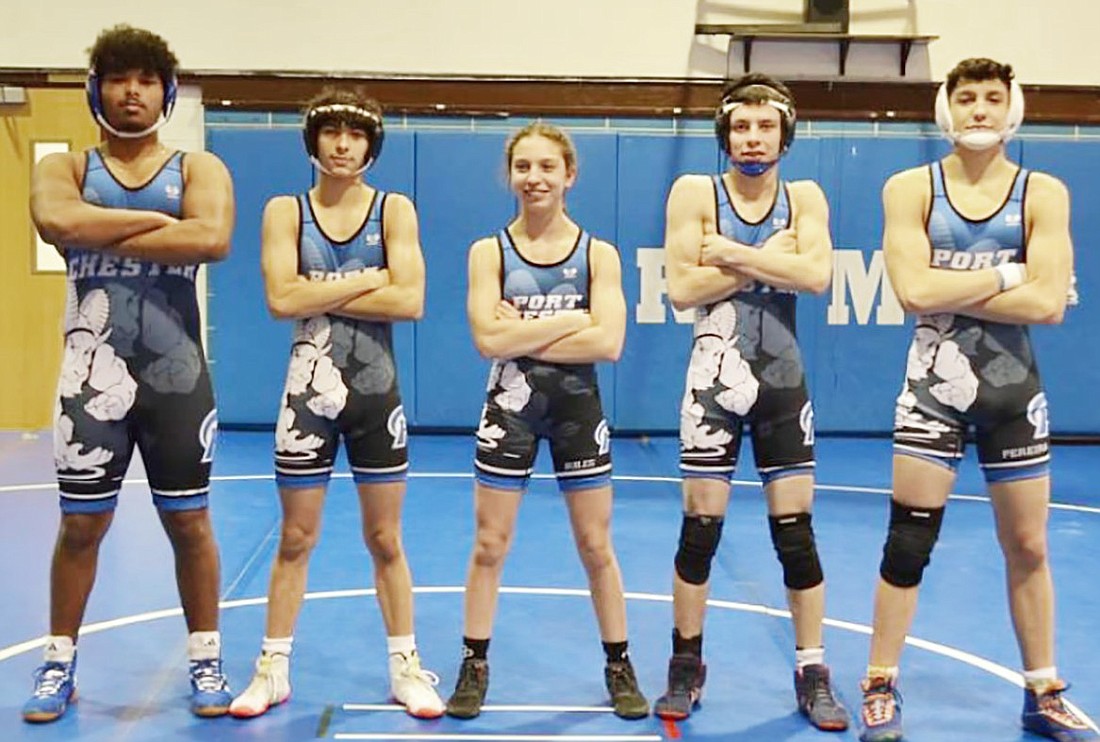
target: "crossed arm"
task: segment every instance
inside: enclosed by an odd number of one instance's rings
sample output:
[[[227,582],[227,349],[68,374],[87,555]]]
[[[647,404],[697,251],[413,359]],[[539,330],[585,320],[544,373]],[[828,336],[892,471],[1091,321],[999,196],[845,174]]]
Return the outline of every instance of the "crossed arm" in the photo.
[[[234,201],[230,176],[223,163],[211,153],[199,152],[184,156],[184,190],[180,219],[157,211],[109,208],[90,204],[83,200],[80,186],[86,161],[85,153],[60,153],[44,158],[33,170],[31,188],[31,217],[43,239],[59,248],[72,247],[103,251],[115,256],[136,258],[166,264],[186,265],[220,260],[227,254],[234,221]]]
[[[832,245],[829,229],[828,204],[820,187],[812,181],[798,181],[789,184],[789,194],[793,215],[793,230],[782,230],[773,235],[760,247],[743,245],[716,233],[704,235],[701,256],[703,265],[714,265],[733,270],[771,286],[820,294],[830,285],[832,266]]]
[[[884,187],[883,196],[885,214],[884,255],[891,283],[904,310],[917,314],[951,312],[993,321],[1023,324],[1061,322],[1072,261],[1072,249],[1069,236],[1068,196],[1063,185],[1055,179],[1039,173],[1032,174],[1029,184],[1026,220],[1029,226],[1027,244],[1027,279],[1018,286],[1002,292],[998,271],[993,268],[964,271],[931,267],[931,243],[925,228],[925,219],[930,207],[931,189],[925,168],[916,168],[894,175]]]
[[[617,361],[620,357],[625,337],[626,319],[626,306],[621,283],[621,264],[617,250],[611,245],[603,241],[593,240],[590,247],[590,261],[591,277],[589,314],[591,326],[558,339],[530,355],[540,360],[561,363],[585,363],[599,361]]]
[[[280,319],[308,317],[330,312],[365,293],[378,289],[389,282],[387,272],[376,268],[330,280],[312,281],[298,273],[299,258],[298,251],[299,207],[296,199],[291,196],[277,196],[269,201],[264,210],[262,227],[261,264],[268,307],[273,316]]]
[[[419,319],[423,313],[425,282],[425,268],[419,237],[417,218],[412,202],[402,194],[388,194],[383,211],[383,231],[387,269],[374,268],[328,280],[311,280],[298,273],[299,205],[293,196],[279,196],[270,200],[264,212],[262,244],[262,267],[269,310],[276,318],[298,318],[327,313],[363,320],[388,322]]]
[[[386,253],[387,269],[383,272],[387,280],[377,288],[355,296],[334,309],[331,313],[363,320],[384,321],[417,320],[422,317],[425,297],[425,266],[420,242],[417,216],[412,202],[405,195],[393,193],[386,196],[383,213],[383,230]]]
[[[1068,190],[1059,180],[1042,173],[1032,173],[1029,179],[1025,218],[1027,226],[1026,258],[1027,278],[1021,285],[964,307],[962,313],[985,320],[1017,324],[1059,324],[1063,319],[1072,270],[1073,252],[1070,230],[1070,211]]]
[[[470,248],[468,264],[469,278],[467,301],[467,313],[475,345],[483,357],[493,359],[510,359],[534,354],[555,342],[593,326],[593,316],[580,310],[559,312],[551,316],[532,319],[523,319],[503,305],[500,281],[502,267],[500,251],[495,238],[484,238],[474,243]]]
[[[699,175],[684,175],[677,179],[669,193],[666,208],[665,260],[668,297],[676,309],[683,310],[711,303],[751,284],[752,279],[739,271],[725,266],[703,265],[701,261],[702,246],[705,234],[717,233],[713,186],[709,178]]]

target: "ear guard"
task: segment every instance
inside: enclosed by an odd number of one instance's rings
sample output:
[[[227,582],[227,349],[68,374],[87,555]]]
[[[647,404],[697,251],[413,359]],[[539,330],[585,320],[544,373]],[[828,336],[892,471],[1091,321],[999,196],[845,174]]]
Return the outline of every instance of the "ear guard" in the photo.
[[[955,132],[950,111],[950,105],[946,82],[941,85],[937,93],[935,105],[935,118],[938,126],[945,137],[954,144],[971,149],[980,150],[1008,142],[1016,133],[1023,121],[1025,110],[1024,94],[1022,88],[1016,80],[1012,80],[1009,87],[1009,109],[1004,129],[999,132],[985,131]]]
[[[86,80],[85,89],[87,102],[92,115],[99,125],[117,137],[131,139],[144,137],[156,131],[164,125],[170,117],[176,104],[178,89],[178,82],[175,74],[167,79],[161,78],[164,91],[161,115],[153,125],[141,131],[135,132],[126,132],[118,130],[108,122],[104,109],[101,90],[101,80],[99,75],[94,69],[90,69]]]
[[[365,131],[368,137],[369,145],[363,167],[356,172],[356,176],[368,169],[380,156],[384,141],[384,127],[382,119],[375,113],[359,106],[337,103],[316,106],[305,113],[303,123],[303,135],[305,148],[312,163],[323,172],[327,172],[320,162],[317,149],[318,134],[325,124],[340,124]]]
[[[745,103],[744,96],[746,92],[759,92],[766,96],[766,103],[777,109],[781,113],[782,128],[781,157],[790,148],[795,136],[796,110],[791,100],[774,88],[759,83],[730,91],[727,96],[723,98],[715,112],[715,130],[720,148],[729,155],[728,137],[730,128],[729,119],[731,113],[739,106]]]

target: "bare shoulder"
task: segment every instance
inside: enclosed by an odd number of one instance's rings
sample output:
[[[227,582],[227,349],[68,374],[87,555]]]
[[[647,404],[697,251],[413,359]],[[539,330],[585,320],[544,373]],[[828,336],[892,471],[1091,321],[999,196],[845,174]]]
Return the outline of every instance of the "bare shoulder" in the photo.
[[[679,177],[672,185],[667,200],[667,212],[672,223],[690,222],[700,219],[704,220],[714,213],[715,191],[713,182],[709,175],[687,174]]]
[[[478,256],[495,255],[497,252],[497,238],[493,235],[488,237],[484,237],[474,241],[469,248],[469,253],[471,258]]]
[[[790,197],[798,207],[809,208],[827,206],[827,202],[822,187],[815,181],[807,179],[805,180],[791,181],[787,184]]]
[[[787,183],[789,190],[792,194],[813,196],[816,195],[824,195],[823,190],[816,181],[808,179],[789,181]]]
[[[405,194],[398,192],[386,192],[385,199],[386,208],[393,208],[399,210],[400,213],[415,212],[415,207],[411,199]]]
[[[1033,171],[1029,174],[1027,186],[1029,196],[1054,201],[1069,201],[1069,191],[1064,182],[1052,175],[1043,172]]]
[[[384,201],[382,215],[384,225],[388,235],[390,229],[408,229],[417,227],[417,216],[413,202],[406,195],[396,192],[386,192]]]
[[[188,180],[196,178],[209,179],[219,179],[230,180],[229,170],[221,159],[212,153],[204,151],[185,152],[183,159],[184,175]]]
[[[61,177],[70,176],[77,182],[81,181],[85,167],[87,155],[82,151],[75,152],[58,152],[50,154],[35,163],[34,172],[40,176]]]
[[[292,218],[296,220],[298,217],[298,206],[296,197],[289,195],[278,195],[269,199],[266,204],[264,210],[264,218],[271,219],[282,221]]]
[[[598,262],[603,265],[616,264],[620,263],[620,258],[618,249],[614,244],[597,238],[593,238],[590,247],[590,254],[593,260]]]
[[[612,243],[598,238],[592,237],[591,242],[590,249],[594,252],[606,255],[613,255],[617,256],[619,253],[618,248]]]
[[[883,189],[884,196],[903,195],[913,195],[929,191],[931,186],[928,167],[924,165],[898,172],[888,178]]]
[[[678,177],[674,182],[670,192],[670,197],[675,196],[686,198],[705,194],[708,198],[713,192],[713,186],[711,177],[707,175],[695,174],[685,174]]]
[[[469,248],[467,262],[470,292],[479,293],[491,285],[498,285],[496,278],[500,276],[503,264],[502,257],[495,237],[484,237],[473,242]]]

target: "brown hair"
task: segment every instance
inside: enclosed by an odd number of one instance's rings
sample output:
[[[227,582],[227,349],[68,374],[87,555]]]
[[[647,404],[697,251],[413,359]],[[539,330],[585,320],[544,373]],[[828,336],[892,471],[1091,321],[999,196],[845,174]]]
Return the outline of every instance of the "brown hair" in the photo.
[[[367,135],[369,144],[365,157],[364,166],[370,166],[381,154],[384,138],[384,130],[381,105],[373,98],[369,97],[361,87],[343,87],[327,86],[306,103],[304,111],[303,134],[307,153],[315,159],[318,155],[318,135],[323,127],[333,125],[360,130]]]
[[[577,152],[574,143],[565,131],[557,126],[539,120],[528,124],[510,136],[505,146],[506,162],[506,168],[510,170],[513,158],[514,149],[521,140],[533,136],[541,136],[557,144],[561,149],[567,172],[577,173],[578,164]]]
[[[1001,80],[1007,88],[1011,88],[1011,83],[1015,76],[1012,66],[1008,64],[1003,64],[987,58],[969,58],[958,63],[948,74],[946,78],[946,88],[949,96],[962,80],[978,82],[996,79]]]
[[[774,78],[765,74],[753,72],[729,82],[725,85],[721,99],[723,103],[735,101],[739,101],[751,104],[759,104],[776,99],[776,94],[793,108],[794,104],[794,98],[788,87]],[[759,89],[766,88],[771,91]]]
[[[345,87],[327,86],[306,103],[303,113],[308,114],[312,109],[326,105],[336,104],[354,106],[375,115],[381,121],[383,111],[378,101],[367,95],[364,89],[360,87]]]

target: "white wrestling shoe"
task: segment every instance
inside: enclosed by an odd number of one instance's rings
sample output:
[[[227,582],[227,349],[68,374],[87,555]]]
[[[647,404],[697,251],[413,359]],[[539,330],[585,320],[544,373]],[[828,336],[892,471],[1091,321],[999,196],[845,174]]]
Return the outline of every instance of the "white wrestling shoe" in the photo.
[[[266,713],[271,707],[283,703],[289,699],[291,691],[289,680],[289,656],[283,654],[261,655],[256,662],[256,671],[248,687],[232,701],[228,712],[233,716],[239,718],[253,718]]]
[[[392,697],[399,703],[405,706],[407,713],[414,717],[424,719],[440,718],[445,713],[445,705],[435,689],[439,682],[438,676],[432,672],[421,668],[419,656],[414,650],[409,656],[399,653],[390,654],[389,661]]]

